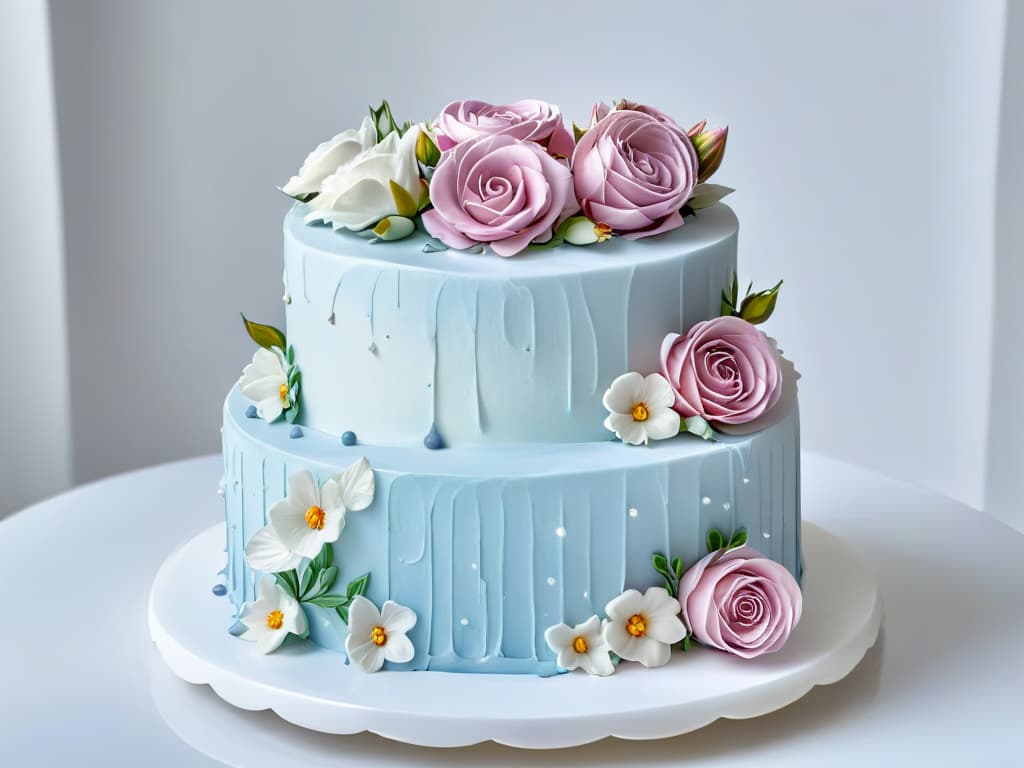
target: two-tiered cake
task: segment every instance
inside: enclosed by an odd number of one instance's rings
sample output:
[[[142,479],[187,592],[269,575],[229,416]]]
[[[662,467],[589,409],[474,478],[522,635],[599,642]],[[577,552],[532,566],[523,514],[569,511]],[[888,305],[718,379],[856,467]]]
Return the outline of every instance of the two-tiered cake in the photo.
[[[779,287],[739,297],[736,282],[737,218],[719,199],[728,189],[704,182],[721,161],[725,130],[683,129],[656,109],[626,102],[596,109],[587,128],[568,133],[556,108],[531,101],[502,106],[456,101],[430,126],[397,126],[386,104],[361,126],[318,147],[284,190],[298,199],[284,222],[286,331],[246,321],[258,351],[224,404],[227,592],[241,619],[232,630],[267,653],[292,636],[338,651],[363,669],[549,674],[574,667],[607,675],[620,660],[662,665],[673,648],[701,644],[747,657],[779,649],[800,616],[799,434],[794,372],[756,325],[771,315]]]

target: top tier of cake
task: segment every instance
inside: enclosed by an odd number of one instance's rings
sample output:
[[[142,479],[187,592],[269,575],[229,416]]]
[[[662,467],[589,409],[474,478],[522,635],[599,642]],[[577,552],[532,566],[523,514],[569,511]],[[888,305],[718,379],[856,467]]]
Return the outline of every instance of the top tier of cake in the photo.
[[[588,249],[568,246],[525,253],[512,259],[456,251],[424,252],[425,237],[418,233],[402,242],[373,243],[361,237],[303,223],[305,205],[295,205],[284,221],[287,336],[303,374],[302,424],[336,436],[352,430],[364,444],[420,444],[433,427],[447,446],[519,442],[590,442],[614,437],[602,425],[606,412],[600,400],[611,380],[627,371],[657,371],[659,344],[664,335],[719,315],[721,291],[735,270],[737,219],[721,202],[688,219],[685,227],[638,243],[619,238]]]

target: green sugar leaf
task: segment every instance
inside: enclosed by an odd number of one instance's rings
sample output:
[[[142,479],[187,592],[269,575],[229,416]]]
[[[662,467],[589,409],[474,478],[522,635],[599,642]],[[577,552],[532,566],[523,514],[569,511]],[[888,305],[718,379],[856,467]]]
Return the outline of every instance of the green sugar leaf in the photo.
[[[666,556],[660,553],[654,553],[652,557],[652,565],[655,571],[662,575],[669,576],[668,563]]]
[[[242,313],[241,315],[247,332],[251,339],[258,345],[264,348],[270,349],[276,347],[284,351],[286,348],[286,341],[284,333],[274,326],[261,324],[250,321]]]
[[[720,550],[725,547],[726,543],[723,534],[715,528],[713,528],[708,531],[707,538],[707,548],[709,552],[714,552]]]
[[[333,562],[333,544],[327,543],[322,546],[320,551],[317,555],[311,562],[310,567],[315,569],[319,572],[330,566]]]
[[[288,594],[292,597],[298,599],[299,591],[298,577],[294,570],[290,570],[274,574],[274,578],[277,584]]]
[[[348,605],[350,601],[346,596],[338,595],[324,595],[305,601],[311,604],[322,608],[333,609],[337,609]]]
[[[343,622],[347,625],[348,623],[348,605],[347,604],[343,605],[339,605],[336,609],[337,613]]]
[[[733,534],[729,541],[728,546],[730,549],[742,546],[747,542],[747,530],[742,528],[733,533]]]
[[[681,576],[683,571],[681,558],[677,557],[672,560],[671,565],[673,576],[677,578]]]
[[[301,577],[298,593],[300,597],[305,597],[309,592],[314,580],[316,573],[312,567],[307,567]]]
[[[370,576],[368,572],[349,582],[348,586],[346,590],[346,595],[350,598],[360,595],[364,595],[367,589]]]

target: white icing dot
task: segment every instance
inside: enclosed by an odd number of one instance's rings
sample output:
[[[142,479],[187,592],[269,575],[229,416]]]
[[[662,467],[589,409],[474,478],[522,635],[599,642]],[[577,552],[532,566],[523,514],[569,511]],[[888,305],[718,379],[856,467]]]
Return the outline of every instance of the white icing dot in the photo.
[[[764,539],[769,539],[772,537],[771,536],[770,532],[763,532],[762,535]]]
[[[722,504],[722,508],[727,511],[731,509],[731,502],[726,501]]]
[[[629,508],[628,513],[631,518],[636,518],[638,515],[638,510],[635,508]]]
[[[583,598],[585,599],[589,599],[589,593],[588,591],[584,591],[583,594]]]
[[[556,579],[553,577],[548,577],[547,580],[547,584],[550,586],[554,586],[556,583]]]
[[[566,529],[561,526],[555,529],[555,535],[563,539],[566,535]]]
[[[473,571],[475,571],[478,569],[478,565],[476,562],[472,562],[470,566]]]
[[[711,498],[707,496],[702,497],[702,504],[705,505],[710,505],[711,503]]]
[[[461,618],[460,623],[463,626],[468,626],[469,624],[469,619],[465,617]]]
[[[742,480],[744,484],[749,484],[751,481],[749,477],[744,477]]]

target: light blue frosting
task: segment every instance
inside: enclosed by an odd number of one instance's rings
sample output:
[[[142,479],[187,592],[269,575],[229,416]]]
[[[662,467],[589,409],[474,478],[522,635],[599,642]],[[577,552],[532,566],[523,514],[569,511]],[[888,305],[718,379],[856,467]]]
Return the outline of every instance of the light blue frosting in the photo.
[[[580,442],[608,440],[601,398],[610,382],[625,371],[656,371],[661,338],[718,314],[721,292],[735,269],[737,221],[729,207],[718,204],[700,212],[675,231],[637,243],[618,239],[588,247],[565,246],[510,258],[452,250],[424,254],[422,233],[403,241],[374,244],[355,235],[303,223],[304,205],[295,205],[284,221],[286,284],[291,301],[286,308],[287,334],[303,373],[303,423],[336,436],[350,429],[367,443],[420,446],[433,424],[447,447],[510,442]]]
[[[642,589],[660,582],[649,562],[654,551],[681,557],[687,566],[703,555],[706,530],[747,528],[750,544],[800,576],[799,426],[796,405],[761,432],[711,443],[687,435],[638,448],[617,443],[501,445],[431,451],[422,446],[342,445],[337,437],[307,429],[303,440],[291,440],[287,423],[268,424],[244,417],[247,401],[235,387],[226,400],[224,414],[225,503],[228,533],[226,582],[235,608],[255,598],[256,578],[244,561],[244,544],[267,520],[267,507],[286,495],[288,475],[307,468],[321,483],[365,455],[375,470],[376,497],[369,509],[349,513],[345,529],[334,550],[340,573],[336,592],[365,571],[371,574],[368,597],[378,605],[388,598],[413,608],[419,620],[410,634],[417,656],[401,669],[550,674],[558,670],[542,635],[551,624],[583,622],[626,588]],[[347,629],[334,612],[308,606],[312,642],[342,652]]]

